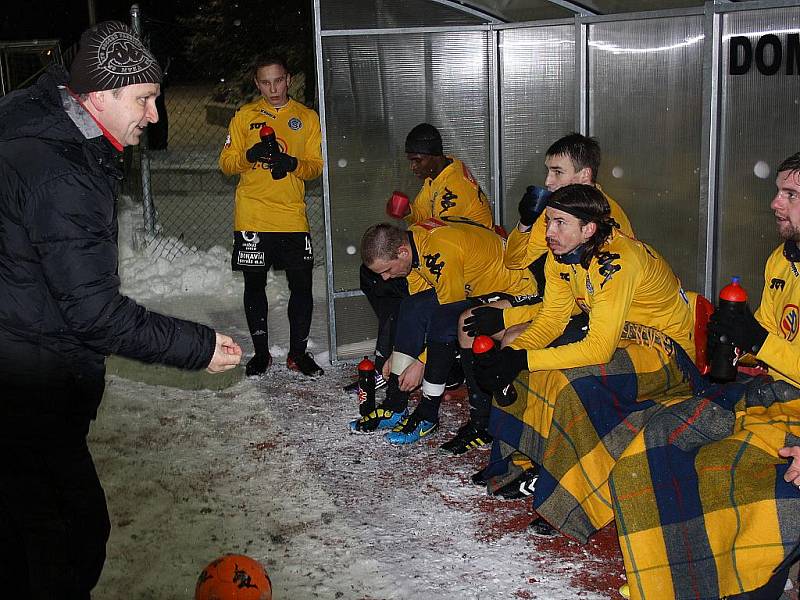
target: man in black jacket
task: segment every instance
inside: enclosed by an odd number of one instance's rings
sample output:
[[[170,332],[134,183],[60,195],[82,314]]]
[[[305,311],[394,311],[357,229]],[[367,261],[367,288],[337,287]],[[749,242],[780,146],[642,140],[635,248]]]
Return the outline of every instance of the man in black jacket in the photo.
[[[105,358],[111,354],[186,368],[219,372],[237,366],[242,351],[232,339],[202,325],[149,312],[119,292],[116,199],[121,174],[119,152],[126,146],[138,144],[143,128],[158,119],[155,103],[162,73],[154,58],[124,24],[106,21],[85,32],[68,78],[63,68],[53,66],[34,86],[11,94],[0,100],[0,452],[5,462],[0,472],[0,578],[8,598],[87,599],[101,574],[110,524],[104,495],[85,440],[104,391]]]

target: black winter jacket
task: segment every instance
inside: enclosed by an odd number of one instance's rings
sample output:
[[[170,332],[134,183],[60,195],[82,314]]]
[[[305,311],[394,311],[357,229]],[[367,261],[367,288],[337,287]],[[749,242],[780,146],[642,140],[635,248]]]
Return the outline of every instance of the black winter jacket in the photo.
[[[153,313],[119,293],[116,199],[120,178],[119,155],[88,114],[65,90],[66,72],[60,67],[53,67],[34,85],[0,99],[0,430],[23,420],[49,427],[62,419],[86,423],[95,416],[104,389],[105,357],[114,354],[191,369],[207,367],[215,347],[215,334],[209,327]]]

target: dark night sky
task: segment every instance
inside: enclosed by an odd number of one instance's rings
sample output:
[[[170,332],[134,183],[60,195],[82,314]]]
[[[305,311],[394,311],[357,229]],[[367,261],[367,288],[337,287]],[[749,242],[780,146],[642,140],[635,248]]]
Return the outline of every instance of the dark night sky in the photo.
[[[13,40],[54,38],[62,40],[62,47],[66,48],[78,40],[82,31],[89,26],[88,7],[86,0],[38,0],[34,2],[17,3],[16,11],[6,10],[0,18],[0,40]],[[174,16],[182,7],[188,8],[193,4],[183,0],[143,0],[137,3],[148,16],[163,20],[172,20]],[[113,19],[130,22],[129,12],[132,2],[120,0],[95,0],[96,21]]]

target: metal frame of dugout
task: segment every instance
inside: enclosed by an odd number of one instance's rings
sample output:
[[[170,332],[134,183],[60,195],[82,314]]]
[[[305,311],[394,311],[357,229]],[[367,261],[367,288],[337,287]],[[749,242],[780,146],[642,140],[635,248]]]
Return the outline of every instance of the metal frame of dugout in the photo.
[[[555,139],[573,130],[597,137],[604,153],[598,181],[627,211],[637,235],[665,256],[686,287],[712,297],[731,275],[740,275],[754,300],[761,295],[763,264],[778,242],[769,203],[774,194],[775,169],[782,159],[798,151],[800,92],[800,1],[710,2],[695,7],[611,15],[597,15],[565,0],[549,3],[574,17],[508,23],[475,8],[447,0],[314,0],[316,51],[325,166],[323,174],[330,346],[332,363],[371,352],[376,325],[371,309],[358,288],[360,233],[370,224],[386,220],[383,204],[394,188],[414,196],[420,185],[408,172],[402,146],[406,133],[417,123],[428,120],[442,130],[446,152],[464,160],[493,201],[496,218],[508,229],[515,225],[516,203],[528,184],[542,184],[544,151]]]

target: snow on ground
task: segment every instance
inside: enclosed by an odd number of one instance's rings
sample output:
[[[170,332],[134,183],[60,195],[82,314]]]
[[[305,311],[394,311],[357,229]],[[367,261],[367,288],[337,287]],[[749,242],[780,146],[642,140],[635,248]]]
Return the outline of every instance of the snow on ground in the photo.
[[[327,366],[325,376],[313,381],[291,372],[278,360],[265,378],[243,379],[223,391],[192,391],[145,384],[110,375],[103,404],[89,440],[108,498],[113,526],[105,570],[93,597],[97,599],[190,599],[201,567],[225,552],[246,553],[266,565],[272,579],[275,599],[424,599],[615,598],[622,568],[618,555],[606,550],[614,535],[606,533],[605,543],[580,546],[561,537],[554,540],[534,537],[526,528],[531,516],[529,502],[494,500],[468,480],[488,456],[488,450],[475,451],[464,457],[452,457],[437,449],[466,414],[466,402],[457,396],[443,403],[443,431],[415,447],[394,449],[379,436],[349,435],[346,422],[357,414],[356,399],[340,390],[354,375],[353,365]],[[121,212],[121,273],[124,291],[152,309],[200,320],[236,337],[248,355],[252,352],[241,307],[242,277],[230,273],[227,249],[186,255],[171,263],[139,256],[130,249],[130,213]],[[275,354],[285,356],[287,341],[286,303],[289,295],[280,273],[269,281],[271,343]],[[318,271],[312,340],[320,363],[328,363],[324,271]]]

